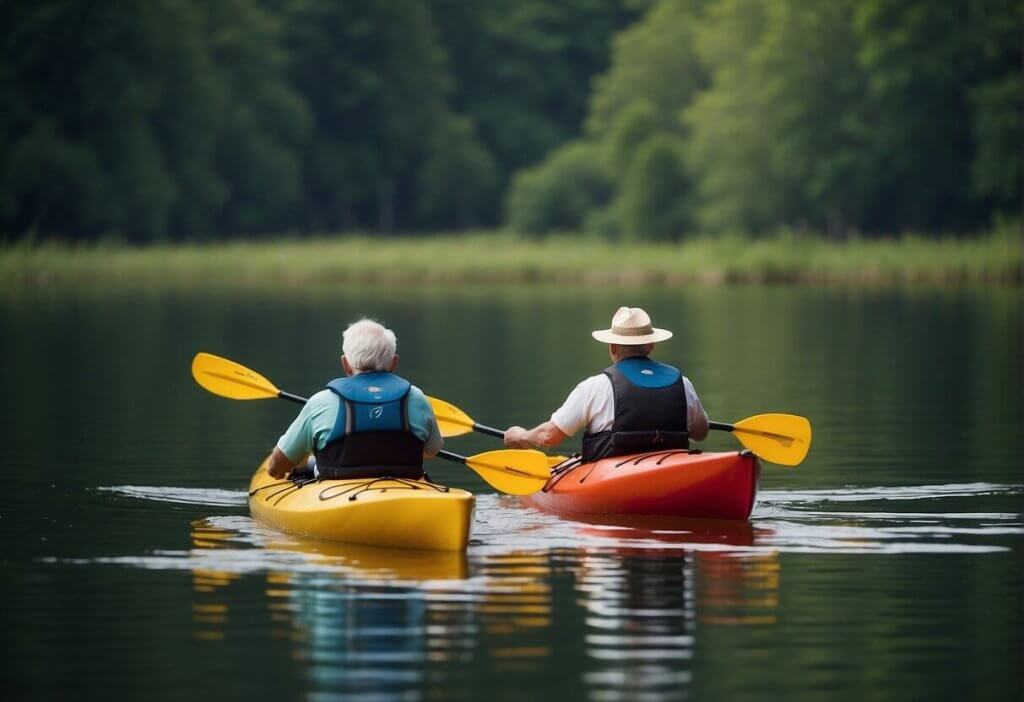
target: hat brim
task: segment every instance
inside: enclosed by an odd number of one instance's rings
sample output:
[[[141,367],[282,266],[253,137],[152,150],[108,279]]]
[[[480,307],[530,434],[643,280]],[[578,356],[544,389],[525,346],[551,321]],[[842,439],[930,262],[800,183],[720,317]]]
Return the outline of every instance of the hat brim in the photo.
[[[630,345],[641,345],[651,343],[656,343],[670,339],[674,334],[670,331],[663,329],[654,328],[651,334],[640,336],[629,336],[616,334],[607,329],[603,330],[596,330],[592,332],[592,337],[600,342],[609,344]]]

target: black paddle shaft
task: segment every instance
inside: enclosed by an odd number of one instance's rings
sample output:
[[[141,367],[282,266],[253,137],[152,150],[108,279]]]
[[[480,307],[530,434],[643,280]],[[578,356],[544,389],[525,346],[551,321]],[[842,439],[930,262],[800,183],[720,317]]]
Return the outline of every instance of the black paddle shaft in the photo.
[[[474,422],[472,430],[485,434],[500,438],[504,437],[505,432],[500,429]],[[304,404],[308,401],[305,397],[284,391],[279,391],[277,396],[281,399],[289,400],[300,404]],[[711,421],[708,428],[715,430],[733,431],[734,427],[732,424]],[[442,451],[439,456],[453,460],[464,462],[464,458],[455,454]],[[442,456],[441,453],[449,453],[447,456]]]
[[[496,428],[474,422],[472,430],[485,434],[501,438],[504,437],[505,432]]]
[[[280,399],[284,399],[292,401],[300,404],[304,404],[308,401],[307,398],[297,395],[283,391],[278,391],[278,396]]]
[[[504,437],[505,432],[496,428],[474,422],[472,430],[485,434],[500,438]],[[735,428],[733,424],[728,423],[711,421],[708,426],[712,430],[716,430],[732,432]]]
[[[502,430],[484,425],[474,423],[474,430],[497,437],[503,437],[504,433]],[[278,391],[278,398],[292,401],[300,404],[304,404],[308,401],[305,397],[284,391]],[[446,451],[440,451],[437,456],[447,459],[465,463],[465,457]]]
[[[437,453],[437,457],[465,464],[468,461],[466,457],[446,450],[442,450]],[[278,398],[289,400],[301,404],[305,404],[308,400],[304,397],[283,391],[278,391]],[[502,431],[489,427],[483,427],[479,429],[487,433],[492,433],[498,436],[504,436]]]

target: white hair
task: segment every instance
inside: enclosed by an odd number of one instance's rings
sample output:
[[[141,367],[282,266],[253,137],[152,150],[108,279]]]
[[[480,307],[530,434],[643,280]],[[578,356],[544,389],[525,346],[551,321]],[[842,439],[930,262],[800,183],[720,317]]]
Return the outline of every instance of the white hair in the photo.
[[[375,321],[367,318],[362,318],[350,324],[343,333],[342,352],[355,372],[390,371],[397,349],[397,341],[394,333]]]

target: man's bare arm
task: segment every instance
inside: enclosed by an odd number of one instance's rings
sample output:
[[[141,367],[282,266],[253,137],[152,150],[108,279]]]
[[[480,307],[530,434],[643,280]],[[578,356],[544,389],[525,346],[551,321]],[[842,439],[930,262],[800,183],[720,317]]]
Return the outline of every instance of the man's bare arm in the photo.
[[[270,475],[276,478],[284,478],[293,470],[296,464],[289,459],[279,448],[275,447],[269,459],[267,468]]]
[[[549,420],[530,430],[517,426],[510,427],[504,434],[504,442],[507,447],[525,449],[533,447],[542,448],[551,448],[557,446],[568,437],[555,423]]]

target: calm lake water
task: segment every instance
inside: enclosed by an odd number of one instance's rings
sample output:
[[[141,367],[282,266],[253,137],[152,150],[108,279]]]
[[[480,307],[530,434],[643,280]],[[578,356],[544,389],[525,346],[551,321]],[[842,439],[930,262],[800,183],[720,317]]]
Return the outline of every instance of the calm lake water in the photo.
[[[805,287],[732,287],[668,290],[543,287],[248,290],[20,289],[0,292],[2,406],[6,499],[1,512],[4,697],[269,699],[644,700],[842,699],[1018,700],[1024,694],[1022,352],[1021,289],[840,289]],[[244,362],[291,392],[311,393],[336,374],[340,330],[360,313],[381,319],[398,332],[402,371],[425,390],[462,406],[479,421],[498,426],[543,420],[577,381],[607,365],[604,349],[588,336],[621,304],[642,305],[677,335],[657,355],[690,375],[713,419],[731,421],[765,411],[809,415],[816,431],[810,456],[798,469],[765,466],[759,503],[749,523],[698,523],[681,530],[636,530],[566,521],[522,507],[457,465],[436,461],[431,476],[479,495],[474,540],[465,556],[399,552],[297,541],[251,522],[245,503],[248,478],[297,410],[285,402],[232,402],[204,393],[188,375],[193,354],[202,349]],[[470,453],[498,447],[488,437],[458,437],[448,447]],[[714,435],[704,447],[735,447],[729,435]]]

